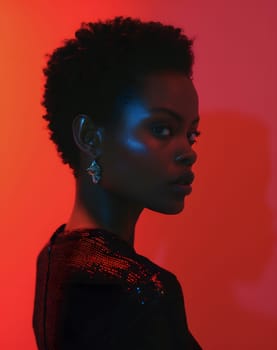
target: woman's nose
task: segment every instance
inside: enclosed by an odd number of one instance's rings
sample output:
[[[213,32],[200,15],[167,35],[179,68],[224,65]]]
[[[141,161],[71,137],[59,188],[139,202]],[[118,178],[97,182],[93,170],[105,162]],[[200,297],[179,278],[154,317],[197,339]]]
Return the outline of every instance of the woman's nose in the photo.
[[[192,149],[188,152],[184,152],[176,157],[175,160],[178,163],[187,166],[191,166],[196,162],[197,158],[197,153]]]

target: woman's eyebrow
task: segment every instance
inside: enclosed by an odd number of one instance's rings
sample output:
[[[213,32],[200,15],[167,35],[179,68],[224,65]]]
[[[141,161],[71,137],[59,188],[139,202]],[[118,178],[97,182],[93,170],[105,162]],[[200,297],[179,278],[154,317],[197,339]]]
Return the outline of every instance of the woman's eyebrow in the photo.
[[[153,108],[150,108],[150,111],[153,112],[164,112],[174,117],[177,121],[181,122],[185,119],[180,114],[168,108],[162,107],[157,107]],[[192,123],[193,125],[198,123],[200,120],[200,118],[198,117],[192,121]]]

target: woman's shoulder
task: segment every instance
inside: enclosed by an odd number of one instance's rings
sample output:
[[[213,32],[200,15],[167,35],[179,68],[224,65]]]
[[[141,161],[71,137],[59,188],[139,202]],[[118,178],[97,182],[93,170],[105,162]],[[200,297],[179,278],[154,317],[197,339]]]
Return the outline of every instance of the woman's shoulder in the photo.
[[[101,229],[87,229],[65,232],[61,229],[65,226],[63,224],[60,228],[60,234],[52,235],[52,258],[64,256],[62,269],[66,268],[70,273],[67,274],[71,283],[83,283],[93,285],[119,285],[125,290],[129,292],[134,291],[137,296],[141,296],[141,303],[146,302],[144,299],[180,292],[180,285],[175,275],[169,271],[163,268],[144,256],[137,253],[135,249],[125,241],[119,238],[114,234]]]

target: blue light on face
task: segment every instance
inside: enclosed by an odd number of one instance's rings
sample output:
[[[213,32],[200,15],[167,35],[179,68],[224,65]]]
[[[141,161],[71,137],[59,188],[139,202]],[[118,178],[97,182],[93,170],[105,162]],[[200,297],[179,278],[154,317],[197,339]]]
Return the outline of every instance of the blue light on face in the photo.
[[[136,127],[138,123],[142,120],[149,116],[149,112],[145,106],[140,101],[136,100],[132,100],[131,102],[125,105],[123,113],[130,128]]]
[[[135,134],[135,130],[138,126],[145,118],[149,117],[149,112],[145,106],[138,100],[132,100],[129,104],[125,104],[123,112],[125,128],[124,132],[127,132],[126,139],[125,143],[127,144],[128,148],[134,152],[146,152],[146,147],[144,143],[137,139]]]

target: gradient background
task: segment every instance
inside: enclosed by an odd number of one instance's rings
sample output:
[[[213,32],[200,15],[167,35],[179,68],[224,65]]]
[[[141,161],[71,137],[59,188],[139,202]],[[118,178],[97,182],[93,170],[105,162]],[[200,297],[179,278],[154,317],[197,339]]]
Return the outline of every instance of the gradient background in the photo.
[[[10,0],[0,4],[0,17],[1,53],[0,57],[1,107],[0,149],[1,153],[1,244],[0,265],[1,269],[0,308],[0,348],[6,350],[25,349],[32,350],[36,348],[31,324],[33,307],[36,257],[39,251],[57,227],[68,220],[74,200],[74,181],[68,166],[62,165],[48,136],[46,125],[41,117],[43,111],[40,105],[43,82],[41,70],[45,63],[44,55],[60,44],[63,38],[71,37],[82,21],[105,19],[118,15],[138,17],[144,20],[158,20],[164,23],[183,27],[189,36],[195,36],[196,63],[194,69],[195,84],[199,92],[202,136],[196,146],[199,155],[193,192],[186,200],[186,207],[182,215],[166,216],[147,211],[142,216],[137,228],[135,245],[138,252],[175,273],[182,284],[190,328],[205,350],[277,350],[277,170],[276,37],[277,29],[275,0],[209,0],[172,1],[150,0],[130,1],[124,0],[84,1],[54,0],[34,1]]]

